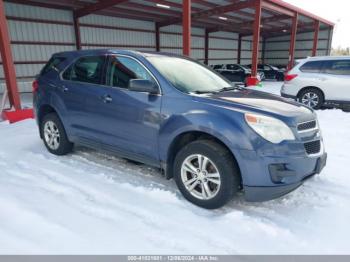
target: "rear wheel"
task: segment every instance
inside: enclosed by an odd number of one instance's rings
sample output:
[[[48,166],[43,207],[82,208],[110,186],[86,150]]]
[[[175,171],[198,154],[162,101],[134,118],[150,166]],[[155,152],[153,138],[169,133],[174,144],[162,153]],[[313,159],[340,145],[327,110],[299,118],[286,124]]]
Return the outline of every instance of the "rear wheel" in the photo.
[[[174,166],[174,177],[178,187],[181,192],[186,199],[196,205],[209,209],[219,208],[226,204],[234,195],[239,190],[240,180],[239,171],[235,161],[229,151],[221,145],[215,142],[208,140],[198,140],[187,145],[176,155]]]
[[[317,110],[318,109],[319,109],[323,106],[324,102],[324,97],[321,91],[317,89],[313,88],[308,88],[304,90],[298,95],[298,101],[303,104]]]
[[[50,153],[57,155],[64,155],[72,151],[73,145],[68,139],[65,130],[61,121],[56,113],[49,113],[43,117],[43,120],[41,121],[40,128],[43,140],[46,147]]]

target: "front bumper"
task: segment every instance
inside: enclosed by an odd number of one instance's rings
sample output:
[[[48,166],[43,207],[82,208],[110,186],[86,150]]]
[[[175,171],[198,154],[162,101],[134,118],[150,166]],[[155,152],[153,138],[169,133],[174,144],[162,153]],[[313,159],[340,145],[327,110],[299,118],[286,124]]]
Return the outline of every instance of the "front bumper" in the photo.
[[[301,185],[307,178],[320,173],[326,164],[327,158],[321,133],[318,129],[310,129],[310,131],[297,133],[295,135],[297,139],[292,141],[284,141],[279,144],[274,144],[264,141],[257,136],[255,146],[255,150],[245,150],[243,149],[233,152],[237,160],[241,173],[243,190],[247,201],[263,201],[276,198],[288,193]],[[310,151],[310,145],[318,145],[318,147],[312,147]]]
[[[278,198],[291,192],[296,189],[303,184],[303,182],[315,175],[320,173],[325,166],[327,161],[327,154],[325,153],[316,159],[316,163],[314,169],[308,174],[303,175],[301,174],[297,174],[297,172],[289,170],[286,171],[286,177],[290,177],[294,175],[296,177],[301,175],[301,180],[297,182],[289,184],[277,184],[274,186],[244,186],[244,196],[246,201],[255,202],[267,201],[273,199]],[[283,171],[280,171],[280,175],[283,176]]]
[[[291,99],[296,100],[297,97],[293,95],[286,94],[281,92],[281,95],[282,97]]]

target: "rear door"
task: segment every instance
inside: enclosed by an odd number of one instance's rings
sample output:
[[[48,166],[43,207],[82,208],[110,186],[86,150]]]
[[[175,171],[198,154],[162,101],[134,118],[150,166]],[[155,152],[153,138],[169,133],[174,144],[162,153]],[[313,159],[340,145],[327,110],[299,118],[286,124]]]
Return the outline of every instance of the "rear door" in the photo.
[[[306,62],[300,66],[299,71],[303,73],[298,77],[298,81],[302,81],[301,82],[302,87],[317,87],[321,89],[325,94],[327,99],[328,94],[324,91],[327,90],[327,86],[325,80],[324,74],[322,74],[323,69],[324,65],[324,61],[308,61]]]
[[[343,60],[338,60],[326,61],[323,71],[321,76],[320,76],[322,84],[322,88],[326,95],[326,100],[346,101],[350,101],[350,60],[341,59]]]
[[[94,120],[86,109],[85,105],[87,100],[92,97],[96,97],[96,92],[95,94],[96,87],[100,86],[102,82],[104,69],[106,60],[106,56],[86,56],[80,58],[67,68],[62,75],[63,80],[61,84],[58,88],[66,107],[69,120],[73,134],[81,140],[88,142],[92,140],[98,142],[99,138],[95,131],[92,127],[94,126]]]

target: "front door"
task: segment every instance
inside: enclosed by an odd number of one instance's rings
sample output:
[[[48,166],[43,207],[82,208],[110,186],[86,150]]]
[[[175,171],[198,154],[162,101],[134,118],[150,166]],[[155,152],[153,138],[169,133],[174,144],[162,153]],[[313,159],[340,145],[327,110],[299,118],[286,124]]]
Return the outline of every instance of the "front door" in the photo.
[[[95,129],[100,136],[102,145],[107,148],[116,150],[146,162],[159,161],[158,150],[158,134],[160,123],[160,119],[161,95],[155,95],[146,93],[131,91],[128,88],[130,79],[145,79],[157,82],[150,72],[138,61],[131,57],[125,56],[112,55],[108,59],[108,63],[105,80],[105,85],[96,87],[94,92],[95,96],[88,96],[86,102],[86,110],[91,117],[92,121],[91,129]]]

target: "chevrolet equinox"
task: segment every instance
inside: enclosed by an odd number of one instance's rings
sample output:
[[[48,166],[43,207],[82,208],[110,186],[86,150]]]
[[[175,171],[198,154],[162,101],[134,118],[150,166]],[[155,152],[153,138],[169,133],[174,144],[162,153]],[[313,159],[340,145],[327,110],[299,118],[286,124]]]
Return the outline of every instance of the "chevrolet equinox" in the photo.
[[[174,178],[179,189],[185,198],[196,205],[210,209],[218,208],[224,205],[241,190],[247,201],[264,201],[279,197],[297,188],[308,178],[321,172],[326,163],[326,155],[316,115],[313,110],[299,103],[266,93],[233,86],[229,81],[207,67],[189,58],[171,54],[115,50],[86,50],[55,53],[33,83],[34,109],[41,136],[48,151],[57,155],[71,153],[74,143],[112,153],[124,158],[160,168],[167,179]]]

